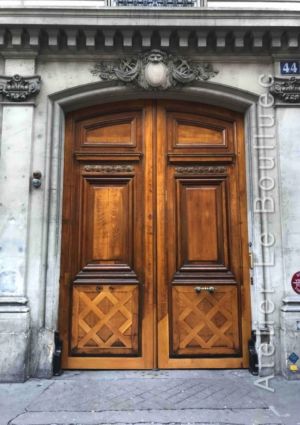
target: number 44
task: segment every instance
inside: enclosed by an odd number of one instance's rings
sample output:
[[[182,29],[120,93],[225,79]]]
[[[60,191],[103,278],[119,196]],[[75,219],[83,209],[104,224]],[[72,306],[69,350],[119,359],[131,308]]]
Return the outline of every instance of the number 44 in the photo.
[[[298,72],[298,66],[297,62],[291,62],[293,63],[285,62],[282,69],[284,73],[290,74],[291,73],[297,74]]]

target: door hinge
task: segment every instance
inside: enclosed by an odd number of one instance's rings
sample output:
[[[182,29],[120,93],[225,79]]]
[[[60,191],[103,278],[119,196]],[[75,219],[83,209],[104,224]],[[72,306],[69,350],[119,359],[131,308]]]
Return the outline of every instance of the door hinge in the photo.
[[[249,248],[248,254],[249,256],[249,261],[250,279],[250,284],[252,285],[254,284],[253,277],[254,260],[252,248],[252,244],[251,242],[248,244]]]
[[[253,255],[252,251],[249,251],[249,267],[252,271],[253,267]]]
[[[253,254],[251,247],[252,247],[252,243],[250,241],[249,246],[249,267],[252,271],[254,267]]]

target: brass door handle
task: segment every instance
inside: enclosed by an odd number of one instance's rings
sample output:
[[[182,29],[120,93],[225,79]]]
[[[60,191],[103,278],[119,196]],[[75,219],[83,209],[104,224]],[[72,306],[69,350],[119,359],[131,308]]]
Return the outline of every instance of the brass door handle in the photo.
[[[201,286],[203,287],[198,286],[194,288],[194,289],[197,294],[201,293],[201,291],[206,291],[210,293],[214,293],[216,289],[214,286]]]

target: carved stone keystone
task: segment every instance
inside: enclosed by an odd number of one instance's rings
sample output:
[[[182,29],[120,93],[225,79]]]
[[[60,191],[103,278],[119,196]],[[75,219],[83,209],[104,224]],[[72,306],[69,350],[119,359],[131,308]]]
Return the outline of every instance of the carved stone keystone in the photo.
[[[134,84],[146,90],[165,90],[169,88],[192,83],[192,82],[201,80],[204,81],[214,77],[219,72],[213,70],[211,64],[205,63],[191,63],[187,60],[181,57],[173,55],[161,50],[152,50],[142,54],[131,57],[124,58],[115,62],[103,62],[97,63],[91,71],[92,74],[98,76],[103,80],[114,80],[119,81],[125,84]]]

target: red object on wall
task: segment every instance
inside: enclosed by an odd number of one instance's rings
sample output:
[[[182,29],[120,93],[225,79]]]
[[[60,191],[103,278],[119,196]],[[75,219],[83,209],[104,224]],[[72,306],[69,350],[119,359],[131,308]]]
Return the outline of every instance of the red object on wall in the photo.
[[[300,271],[296,273],[295,273],[292,278],[291,283],[292,286],[294,290],[297,294],[300,294]]]

